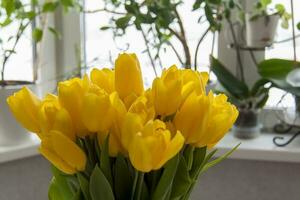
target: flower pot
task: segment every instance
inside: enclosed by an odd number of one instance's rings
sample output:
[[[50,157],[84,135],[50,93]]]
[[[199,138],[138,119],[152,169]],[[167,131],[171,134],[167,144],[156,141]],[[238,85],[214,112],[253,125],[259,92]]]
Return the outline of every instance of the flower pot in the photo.
[[[246,110],[241,110],[240,109],[238,118],[232,130],[235,136],[239,138],[246,139],[254,138],[260,135],[261,124],[258,121],[258,115],[259,111],[257,110],[250,110],[244,109]]]
[[[24,143],[29,140],[32,136],[22,127],[19,125],[13,116],[10,110],[6,101],[7,97],[11,95],[15,92],[22,88],[20,87],[22,86],[6,86],[4,87],[0,87],[0,109],[1,107],[0,116],[0,146],[14,146],[19,144]]]
[[[272,45],[280,17],[278,14],[271,15],[267,16],[261,16],[254,18],[253,19],[252,14],[248,13],[246,13],[246,40],[246,44],[248,47],[252,47],[261,48],[266,47]]]

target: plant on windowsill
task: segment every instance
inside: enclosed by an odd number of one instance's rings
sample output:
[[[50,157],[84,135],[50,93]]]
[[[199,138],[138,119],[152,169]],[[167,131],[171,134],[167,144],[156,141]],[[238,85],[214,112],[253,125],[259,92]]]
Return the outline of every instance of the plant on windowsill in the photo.
[[[289,29],[289,21],[291,18],[291,14],[287,12],[283,4],[276,4],[274,9],[269,7],[273,0],[261,0],[256,3],[254,8],[252,12],[246,13],[244,18],[246,27],[246,46],[251,47],[257,48],[261,48],[266,47],[272,45],[274,41],[274,37],[276,33],[278,23],[281,18],[281,27],[285,29]]]
[[[41,42],[43,37],[43,33],[47,30],[54,34],[57,38],[60,34],[52,27],[48,26],[47,19],[48,14],[53,13],[58,7],[62,7],[66,10],[79,7],[76,3],[71,3],[71,1],[57,0],[59,1],[46,1],[32,0],[25,4],[24,1],[18,0],[1,0],[0,5],[0,58],[0,105],[1,109],[0,116],[0,145],[10,146],[19,144],[29,139],[29,134],[25,133],[23,135],[24,130],[16,124],[8,109],[5,99],[25,85],[33,88],[37,79],[37,75],[36,72],[38,67],[40,67],[40,55],[39,46],[37,43]],[[36,47],[36,55],[33,56],[33,81],[15,80],[7,80],[7,70],[9,62],[11,62],[14,55],[18,53],[17,50],[21,40],[25,37],[26,31],[30,31],[32,28],[32,37]],[[4,32],[9,29],[12,30],[9,36]]]

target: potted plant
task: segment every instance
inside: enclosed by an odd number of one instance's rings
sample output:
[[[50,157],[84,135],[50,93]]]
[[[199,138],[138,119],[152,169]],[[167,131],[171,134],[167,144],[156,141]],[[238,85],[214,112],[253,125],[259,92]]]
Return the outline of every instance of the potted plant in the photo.
[[[13,55],[19,52],[15,51],[24,35],[27,30],[33,27],[32,36],[33,41],[36,44],[42,40],[43,32],[47,29],[57,37],[57,33],[54,27],[48,27],[47,22],[47,14],[55,11],[59,6],[63,6],[66,10],[77,5],[78,4],[71,4],[66,1],[46,1],[42,3],[39,1],[29,1],[32,3],[23,3],[23,1],[15,0],[7,0],[5,1],[1,1],[0,6],[0,14],[1,18],[0,25],[0,32],[13,27],[16,23],[18,26],[12,31],[16,31],[9,36],[0,38],[1,55],[0,60],[0,70],[1,74],[0,87],[0,105],[1,109],[0,116],[0,145],[16,145],[29,139],[30,135],[24,132],[24,131],[15,121],[8,109],[5,99],[21,88],[27,86],[34,90],[36,85],[37,76],[36,72],[32,81],[16,80],[8,80],[5,73],[8,66],[8,62],[10,62]],[[39,56],[38,45],[36,54],[33,58],[34,68],[37,68],[39,64],[38,59]],[[4,35],[0,34],[1,37]]]
[[[252,138],[257,137],[260,133],[261,125],[259,122],[258,117],[261,109],[263,108],[267,101],[269,96],[269,90],[273,86],[269,80],[264,78],[257,81],[251,89],[245,82],[238,79],[229,71],[226,68],[220,61],[213,57],[211,57],[211,64],[212,70],[215,74],[217,76],[218,80],[222,87],[219,91],[226,93],[230,101],[234,103],[238,108],[240,113],[238,118],[232,130],[235,136],[239,138]]]
[[[275,5],[275,8],[270,9],[269,7],[272,2],[271,0],[261,0],[257,2],[253,11],[245,14],[246,38],[246,45],[249,47],[254,47],[258,48],[265,47],[269,46],[273,44],[274,38],[278,25],[279,20],[281,19],[281,27],[288,30],[289,25],[289,21],[291,18],[291,14],[288,13],[285,8],[284,5],[280,4]]]

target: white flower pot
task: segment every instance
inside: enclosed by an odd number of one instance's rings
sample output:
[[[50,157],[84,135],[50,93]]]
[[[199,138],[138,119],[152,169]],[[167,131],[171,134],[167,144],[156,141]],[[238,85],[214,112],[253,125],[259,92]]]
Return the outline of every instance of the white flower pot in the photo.
[[[22,127],[19,124],[13,116],[10,110],[6,101],[7,97],[8,97],[14,93],[21,89],[21,86],[9,86],[1,87],[0,85],[0,139],[0,147],[3,146],[13,146],[27,142],[31,137],[31,134]]]
[[[254,19],[251,19],[252,15],[250,13],[246,13],[246,40],[246,44],[248,47],[252,47],[261,48],[269,46],[274,42],[274,39],[278,25],[278,20],[279,22],[280,16],[277,14],[266,16],[258,17]]]

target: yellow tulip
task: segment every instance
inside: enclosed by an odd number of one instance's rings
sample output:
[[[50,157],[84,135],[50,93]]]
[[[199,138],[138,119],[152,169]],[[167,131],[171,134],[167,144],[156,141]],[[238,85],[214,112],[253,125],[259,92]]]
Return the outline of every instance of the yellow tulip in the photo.
[[[114,83],[114,75],[115,75],[114,71],[113,71],[109,69],[105,68],[101,70],[97,69],[93,69],[91,72],[91,79],[92,83],[96,84],[99,87],[103,89],[109,94],[110,94],[115,90]]]
[[[121,133],[123,122],[127,112],[126,108],[124,104],[116,92],[113,92],[110,96],[110,101],[114,118],[113,119],[111,128],[109,132],[98,132],[98,141],[100,146],[102,146],[104,142],[108,135],[109,133],[109,154],[114,157],[118,155],[119,153],[126,154],[126,151],[125,151],[121,142]]]
[[[139,96],[143,93],[144,89],[143,84],[142,75],[139,62],[135,54],[129,54],[123,53],[125,54],[120,54],[116,61],[115,66],[115,88],[119,95],[122,100],[133,93],[138,96]]]
[[[206,94],[206,85],[208,81],[209,76],[208,73],[204,72],[199,72],[188,69],[184,69],[186,70],[182,70],[182,77],[181,77],[183,82],[182,95],[182,104],[186,98],[193,92],[196,92],[198,95],[202,94]]]
[[[151,103],[147,98],[146,96],[140,96],[133,102],[128,111],[128,112],[138,114],[142,119],[144,123],[152,119],[154,119],[155,115],[155,112],[154,107]]]
[[[85,170],[86,160],[86,156],[82,149],[74,142],[60,132],[56,131],[51,131],[42,141],[39,150],[42,155],[46,158],[56,167],[60,170],[67,174],[73,174],[77,172]]]
[[[71,118],[67,110],[60,106],[57,96],[50,94],[48,94],[43,100],[39,109],[38,116],[39,121],[42,132],[43,133],[48,133],[52,130],[54,130],[59,131],[63,133],[72,140],[75,141],[75,134]],[[38,136],[43,137],[43,134]]]
[[[182,148],[184,143],[184,138],[178,130],[176,134],[172,139],[170,131],[166,129],[166,125],[161,120],[156,120],[154,121],[150,121],[145,125],[141,131],[137,132],[135,136],[129,145],[129,157],[132,164],[137,170],[144,172],[148,172],[152,170],[156,170],[161,168],[165,163],[176,155]]]
[[[40,128],[38,118],[38,110],[41,103],[40,99],[31,92],[27,87],[23,87],[21,90],[15,93],[11,96],[7,98],[7,102],[14,116],[21,125],[31,132],[39,133],[41,131]]]
[[[100,131],[103,132],[107,132],[110,128],[112,124],[113,116],[113,110],[111,106],[110,99],[106,92],[101,90],[97,93],[99,94],[92,93],[88,93],[84,96],[83,100],[82,109],[82,120],[85,126],[90,132],[94,132],[95,133]]]
[[[161,78],[157,78],[153,81],[152,90],[154,105],[156,113],[156,114],[164,116],[171,115],[175,113],[179,107],[181,103],[182,99],[181,91],[182,89],[182,83],[180,71],[178,70],[176,66],[172,66],[172,67],[165,71],[163,73]]]
[[[83,80],[78,78],[74,78],[67,81],[61,82],[59,83],[58,88],[58,94],[59,102],[61,105],[63,107],[68,111],[72,119],[74,126],[76,134],[81,137],[88,135],[88,132],[82,121],[81,113],[82,109],[83,98],[89,89],[89,82],[86,76]]]
[[[181,132],[185,138],[187,144],[193,145],[197,147],[202,147],[207,146],[211,148],[227,133],[237,118],[238,114],[238,111],[235,106],[227,102],[227,97],[222,94],[215,97],[211,91],[208,95],[198,95],[194,93],[189,96],[175,116],[173,121],[177,130],[181,131]]]

